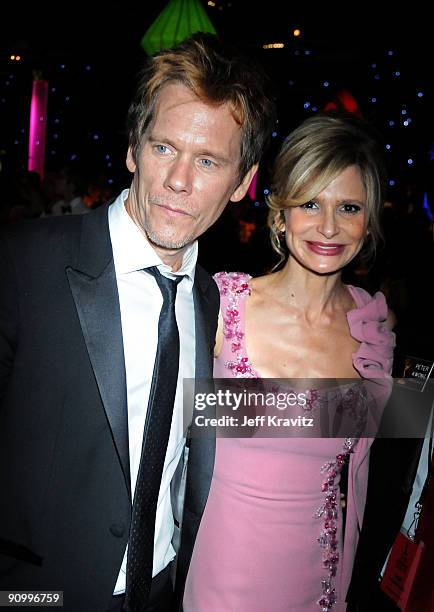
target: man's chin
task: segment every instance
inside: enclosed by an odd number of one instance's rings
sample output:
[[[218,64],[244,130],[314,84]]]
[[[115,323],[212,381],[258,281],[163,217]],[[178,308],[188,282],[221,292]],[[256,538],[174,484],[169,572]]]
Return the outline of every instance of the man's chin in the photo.
[[[194,238],[190,238],[188,237],[182,240],[176,240],[170,237],[163,237],[150,231],[147,231],[146,234],[149,241],[153,246],[162,249],[169,251],[174,251],[182,249],[186,247],[194,241]]]

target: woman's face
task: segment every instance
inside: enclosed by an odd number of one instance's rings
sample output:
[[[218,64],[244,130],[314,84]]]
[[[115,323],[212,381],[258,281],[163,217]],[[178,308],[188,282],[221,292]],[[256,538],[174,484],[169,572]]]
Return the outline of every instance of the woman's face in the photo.
[[[367,231],[366,193],[358,167],[352,164],[343,171],[314,199],[302,205],[285,209],[286,231],[286,242],[292,256],[304,267],[314,272],[323,274],[336,272],[341,269],[353,259],[362,247]]]

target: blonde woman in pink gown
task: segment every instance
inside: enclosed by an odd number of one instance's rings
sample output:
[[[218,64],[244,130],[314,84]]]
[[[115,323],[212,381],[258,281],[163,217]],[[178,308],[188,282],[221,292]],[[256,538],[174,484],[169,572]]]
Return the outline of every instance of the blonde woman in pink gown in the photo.
[[[386,395],[391,372],[394,336],[388,328],[386,299],[380,292],[371,297],[364,289],[342,284],[341,271],[363,249],[373,249],[379,236],[379,213],[382,202],[382,169],[376,142],[363,122],[354,117],[329,114],[308,119],[287,138],[275,164],[270,201],[270,225],[275,248],[287,258],[277,272],[253,279],[247,274],[222,272],[214,276],[221,294],[221,318],[216,346],[215,377],[298,379],[302,378],[375,379],[385,383]],[[280,438],[254,437],[249,438],[217,437],[214,470],[206,506],[198,530],[186,582],[183,607],[185,612],[310,612],[343,611],[365,505],[371,438]],[[349,460],[345,534],[344,538],[339,484],[341,468]]]

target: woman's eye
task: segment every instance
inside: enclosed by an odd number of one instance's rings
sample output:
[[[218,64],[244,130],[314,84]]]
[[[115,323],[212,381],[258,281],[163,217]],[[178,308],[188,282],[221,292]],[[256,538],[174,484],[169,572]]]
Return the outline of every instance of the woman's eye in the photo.
[[[315,210],[319,207],[318,206],[315,202],[311,201],[310,201],[301,205],[300,204],[300,208],[306,210]]]
[[[347,214],[355,214],[361,211],[361,206],[357,204],[351,203],[346,203],[341,206],[342,213],[343,212]]]

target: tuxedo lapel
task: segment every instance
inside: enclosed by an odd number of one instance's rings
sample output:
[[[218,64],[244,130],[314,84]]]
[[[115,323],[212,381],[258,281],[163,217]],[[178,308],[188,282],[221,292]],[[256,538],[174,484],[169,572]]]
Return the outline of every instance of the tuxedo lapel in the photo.
[[[108,224],[108,206],[102,206],[93,213],[83,216],[83,220],[80,250],[77,265],[66,268],[67,276],[95,377],[122,467],[129,495],[131,491],[130,482],[126,380],[119,299]]]

